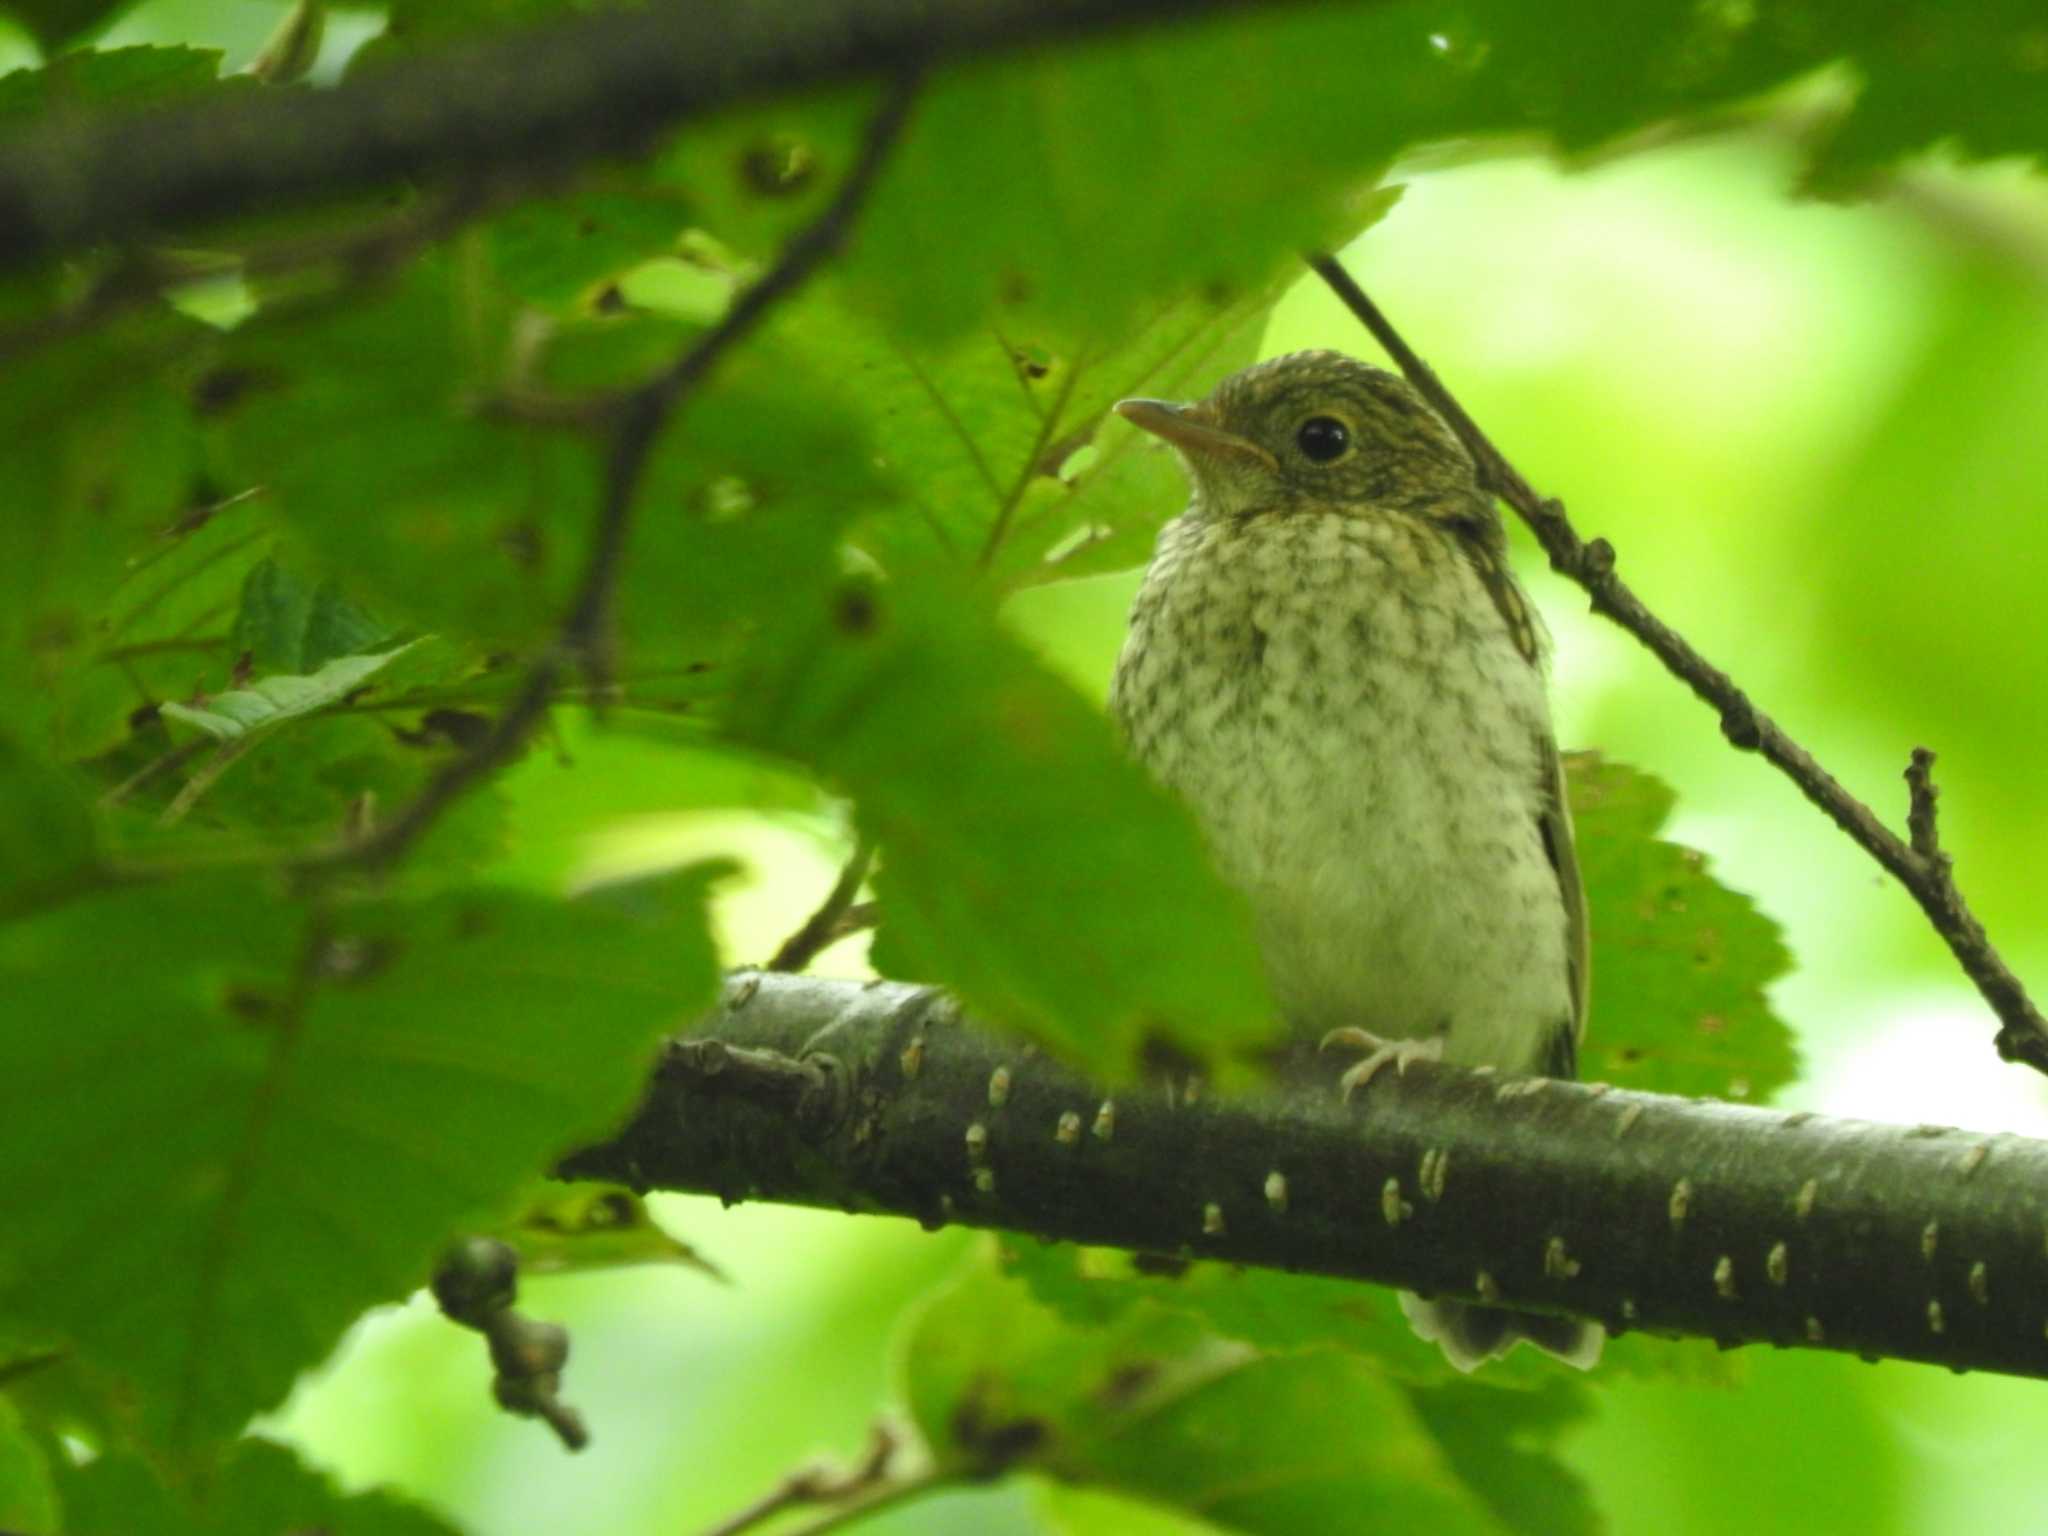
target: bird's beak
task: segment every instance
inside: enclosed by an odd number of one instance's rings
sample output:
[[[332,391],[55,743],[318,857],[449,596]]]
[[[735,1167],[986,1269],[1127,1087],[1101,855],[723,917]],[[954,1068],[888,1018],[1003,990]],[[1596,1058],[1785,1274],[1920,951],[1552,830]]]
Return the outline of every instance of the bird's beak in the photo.
[[[1115,405],[1116,412],[1137,427],[1162,438],[1188,454],[1199,457],[1241,458],[1250,460],[1277,474],[1279,466],[1271,453],[1256,443],[1220,428],[1208,407],[1202,403],[1184,404],[1145,398],[1124,399]]]

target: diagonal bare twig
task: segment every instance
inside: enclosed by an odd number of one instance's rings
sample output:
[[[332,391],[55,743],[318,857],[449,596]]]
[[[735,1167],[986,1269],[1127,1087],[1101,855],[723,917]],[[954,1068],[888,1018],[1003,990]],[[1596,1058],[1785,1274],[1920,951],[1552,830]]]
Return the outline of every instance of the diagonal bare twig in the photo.
[[[729,350],[750,335],[776,303],[789,296],[840,248],[908,119],[919,76],[913,67],[896,75],[867,129],[856,160],[826,209],[792,239],[768,272],[738,296],[723,318],[670,366],[609,404],[612,438],[587,567],[555,643],[531,664],[524,684],[487,734],[437,773],[413,800],[373,832],[307,860],[307,868],[387,869],[404,856],[456,801],[513,759],[543,718],[560,676],[572,665],[581,665],[601,695],[610,676],[610,621],[639,487],[653,449],[683,400]]]
[[[798,1468],[765,1496],[704,1532],[702,1536],[741,1536],[786,1511],[803,1505],[836,1506],[834,1514],[850,1506],[864,1512],[874,1507],[873,1499],[879,1492],[901,1497],[906,1480],[895,1469],[903,1441],[896,1429],[884,1419],[872,1424],[868,1444],[857,1463],[841,1468],[820,1463]]]
[[[1952,879],[1950,858],[1938,845],[1929,749],[1916,747],[1908,770],[1910,842],[1900,837],[1749,699],[1745,692],[1661,619],[1615,574],[1615,549],[1603,538],[1582,541],[1558,499],[1539,496],[1338,262],[1327,254],[1313,254],[1308,264],[1375,337],[1407,378],[1452,428],[1473,458],[1483,485],[1510,505],[1532,529],[1554,569],[1587,590],[1593,610],[1631,633],[1720,716],[1723,733],[1737,749],[1756,751],[1787,775],[1807,798],[1906,888],[2001,1022],[1995,1042],[2000,1055],[2048,1074],[2048,1022],[1998,953]]]
[[[864,835],[858,838],[854,849],[824,901],[778,949],[764,968],[770,971],[801,972],[824,949],[853,930],[846,926],[860,889],[869,872],[875,852],[873,839]]]

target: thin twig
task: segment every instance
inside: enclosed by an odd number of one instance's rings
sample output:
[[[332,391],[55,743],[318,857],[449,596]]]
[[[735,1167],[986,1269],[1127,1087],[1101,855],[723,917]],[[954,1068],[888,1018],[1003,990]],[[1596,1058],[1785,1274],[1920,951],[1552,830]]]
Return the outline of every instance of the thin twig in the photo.
[[[1539,496],[1335,259],[1318,253],[1308,263],[1377,339],[1405,376],[1454,430],[1475,462],[1482,485],[1508,503],[1531,528],[1555,569],[1589,593],[1592,609],[1632,634],[1720,716],[1723,733],[1738,750],[1755,750],[1788,776],[1808,799],[1900,882],[1921,908],[2002,1024],[1995,1041],[2000,1054],[2048,1074],[2048,1024],[2017,977],[2000,957],[1952,880],[1951,861],[1936,842],[1930,752],[1916,748],[1909,774],[1911,844],[1899,837],[1748,698],[1745,692],[1653,613],[1615,573],[1615,550],[1603,537],[1582,542],[1559,500]]]
[[[880,1483],[836,1509],[824,1513],[814,1520],[790,1529],[783,1536],[827,1536],[883,1510],[932,1493],[959,1481],[959,1475],[934,1468],[899,1479]]]
[[[878,1420],[871,1428],[870,1441],[859,1462],[846,1469],[817,1465],[799,1468],[760,1499],[705,1531],[701,1536],[739,1536],[785,1510],[807,1504],[842,1503],[856,1499],[880,1487],[895,1487],[899,1483],[888,1474],[902,1443],[898,1434],[886,1421]]]
[[[778,949],[764,969],[774,971],[798,972],[804,970],[821,951],[844,934],[844,922],[867,875],[874,855],[873,841],[862,835],[830,891],[820,905]]]
[[[614,431],[590,554],[580,585],[555,643],[532,663],[522,688],[486,736],[436,773],[417,797],[371,834],[309,861],[309,867],[388,868],[412,848],[455,802],[514,758],[543,718],[558,681],[571,663],[582,666],[596,696],[604,693],[610,677],[611,612],[641,479],[657,440],[687,394],[731,348],[751,334],[774,304],[789,296],[840,247],[907,119],[917,81],[913,70],[898,75],[868,127],[858,157],[826,210],[792,239],[772,268],[736,299],[723,318],[669,367],[615,401]]]

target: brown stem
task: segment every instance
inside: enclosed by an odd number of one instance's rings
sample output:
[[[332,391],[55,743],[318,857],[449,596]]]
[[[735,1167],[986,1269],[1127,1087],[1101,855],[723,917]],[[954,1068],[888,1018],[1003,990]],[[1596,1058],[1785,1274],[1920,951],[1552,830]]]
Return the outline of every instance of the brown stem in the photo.
[[[848,932],[846,920],[873,861],[874,846],[871,840],[862,836],[824,901],[780,947],[764,968],[771,971],[793,972],[804,970],[817,954]]]
[[[1789,777],[1809,800],[1899,881],[1916,901],[2001,1023],[1995,1042],[2001,1055],[2048,1074],[2048,1023],[1993,946],[1952,879],[1951,862],[1936,840],[1930,751],[1916,749],[1909,772],[1909,842],[1902,839],[1748,698],[1744,691],[1662,620],[1615,574],[1615,551],[1604,538],[1582,541],[1558,499],[1540,497],[1335,259],[1319,253],[1308,258],[1310,266],[1375,337],[1411,383],[1450,425],[1474,460],[1482,485],[1508,503],[1531,528],[1555,569],[1589,593],[1592,609],[1631,633],[1719,715],[1724,735],[1738,750],[1755,750]]]
[[[768,1494],[706,1530],[701,1536],[740,1536],[788,1509],[804,1505],[857,1505],[863,1512],[870,1507],[867,1497],[877,1490],[901,1487],[901,1481],[890,1474],[902,1442],[886,1421],[878,1421],[871,1427],[869,1444],[858,1462],[845,1470],[823,1465],[806,1466],[789,1474]]]

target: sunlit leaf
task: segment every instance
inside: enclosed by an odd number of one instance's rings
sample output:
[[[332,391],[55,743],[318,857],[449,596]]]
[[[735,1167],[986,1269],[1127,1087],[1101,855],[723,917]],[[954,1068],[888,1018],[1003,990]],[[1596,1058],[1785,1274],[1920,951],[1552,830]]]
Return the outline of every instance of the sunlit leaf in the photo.
[[[864,521],[857,536],[887,563],[933,560],[990,573],[1005,586],[1131,566],[1144,558],[1159,525],[1185,503],[1185,484],[1171,458],[1107,413],[1117,399],[1138,394],[1192,397],[1250,359],[1279,284],[1269,281],[1234,292],[1216,291],[1153,305],[1122,331],[1089,335],[1053,324],[1036,305],[1020,306],[999,325],[940,345],[902,339],[842,286],[822,286],[777,328],[797,369],[838,371],[858,385],[852,396],[901,497]]]
[[[678,195],[645,191],[634,181],[615,190],[591,189],[563,199],[522,203],[493,222],[488,233],[495,272],[513,292],[558,306],[579,296],[601,280],[616,277],[640,262],[671,251],[684,229],[692,223],[689,203]]]
[[[581,1182],[566,1184],[548,1181],[523,1202],[511,1220],[488,1230],[517,1250],[522,1274],[585,1272],[651,1264],[683,1265],[722,1281],[725,1277],[718,1267],[688,1244],[670,1235],[655,1221],[641,1196],[621,1186]]]
[[[276,675],[257,680],[252,686],[215,695],[198,704],[164,703],[160,711],[167,717],[195,727],[218,740],[233,741],[280,726],[327,708],[361,687],[412,647],[411,643],[383,653],[337,657],[309,676]]]
[[[1761,1101],[1796,1075],[1799,1060],[1790,1032],[1771,1012],[1765,991],[1792,963],[1775,923],[1758,911],[1752,900],[1715,882],[1701,853],[1653,837],[1674,804],[1671,790],[1637,770],[1587,757],[1568,759],[1568,780],[1593,940],[1591,1020],[1580,1051],[1581,1077],[1649,1091]]]

